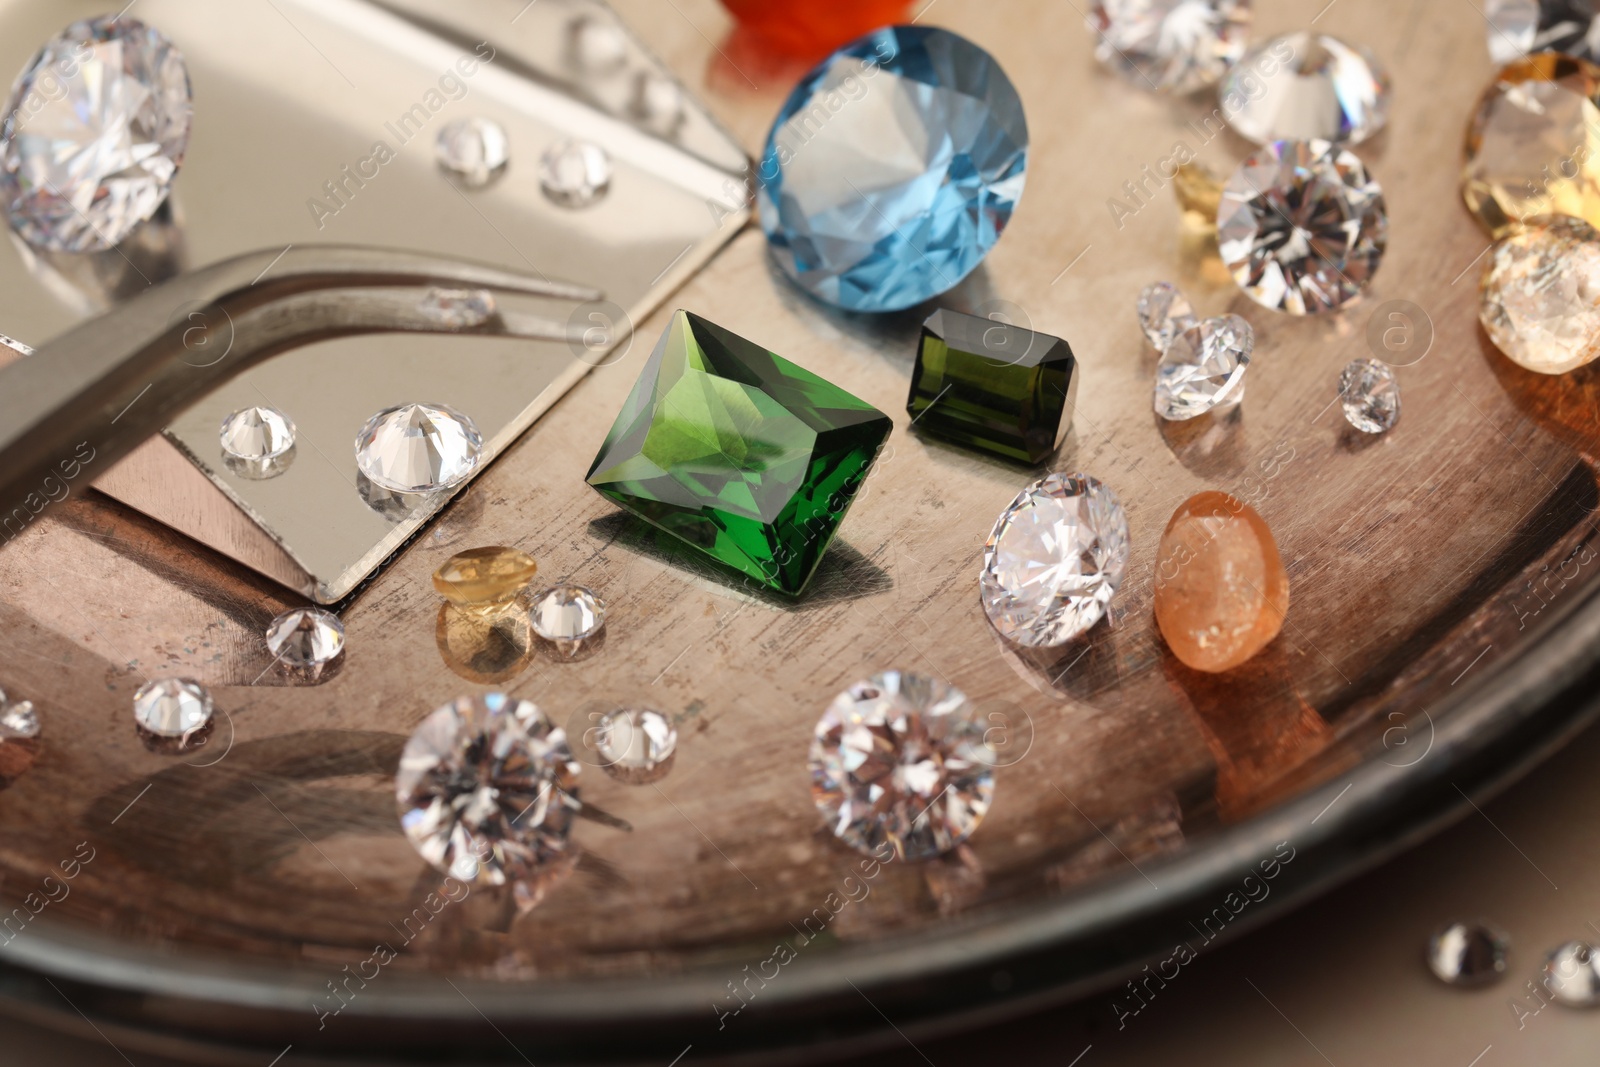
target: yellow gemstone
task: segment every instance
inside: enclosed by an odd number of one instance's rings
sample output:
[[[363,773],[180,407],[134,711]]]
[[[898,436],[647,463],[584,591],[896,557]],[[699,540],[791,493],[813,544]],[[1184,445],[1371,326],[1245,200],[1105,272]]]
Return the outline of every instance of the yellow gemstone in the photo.
[[[1186,217],[1185,221],[1202,228],[1215,229],[1223,185],[1222,178],[1203,164],[1190,162],[1179,165],[1174,178],[1173,189],[1178,202]]]
[[[1479,318],[1489,336],[1507,357],[1525,369],[1545,374],[1561,374],[1600,359],[1600,233],[1583,220],[1563,216],[1540,219],[1495,243],[1480,282]]]
[[[1540,215],[1570,215],[1600,227],[1600,68],[1588,61],[1557,53],[1538,53],[1507,65],[1484,93],[1468,131],[1462,193],[1469,209],[1492,236],[1502,238],[1526,221]]]
[[[490,546],[465,550],[449,558],[433,575],[433,583],[437,591],[452,603],[462,607],[481,608],[508,604],[530,583],[537,573],[537,565],[534,559],[518,549],[501,546]]]

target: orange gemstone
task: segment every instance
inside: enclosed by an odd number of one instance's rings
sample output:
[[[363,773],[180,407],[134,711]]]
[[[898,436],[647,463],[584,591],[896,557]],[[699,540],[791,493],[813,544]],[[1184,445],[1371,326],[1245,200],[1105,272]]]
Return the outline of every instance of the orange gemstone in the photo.
[[[1288,578],[1269,527],[1251,507],[1224,492],[1210,491],[1191,496],[1171,517],[1159,545],[1154,600],[1155,619],[1170,649],[1181,662],[1197,671],[1220,672],[1239,666],[1267,646],[1279,633],[1289,605]]]
[[[744,30],[770,51],[806,60],[820,59],[836,48],[878,28],[903,21],[910,0],[722,0]]]

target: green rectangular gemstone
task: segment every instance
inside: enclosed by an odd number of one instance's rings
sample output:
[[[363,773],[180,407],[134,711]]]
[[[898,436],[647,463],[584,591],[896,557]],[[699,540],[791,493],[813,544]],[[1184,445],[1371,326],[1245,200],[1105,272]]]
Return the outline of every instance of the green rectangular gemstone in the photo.
[[[1075,358],[1067,342],[1051,335],[939,308],[924,322],[907,406],[914,428],[979,451],[1030,464],[1040,464],[1054,452],[1070,421],[1077,383]]]

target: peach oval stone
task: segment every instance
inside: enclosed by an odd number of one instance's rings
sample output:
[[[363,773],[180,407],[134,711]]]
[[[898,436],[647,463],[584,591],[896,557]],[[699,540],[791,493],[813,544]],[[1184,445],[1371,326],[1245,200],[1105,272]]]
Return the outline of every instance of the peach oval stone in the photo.
[[[1189,498],[1175,511],[1162,536],[1158,551],[1153,608],[1161,634],[1176,657],[1188,667],[1205,672],[1223,672],[1238,666],[1257,654],[1279,634],[1289,605],[1289,582],[1270,528],[1253,508],[1224,492],[1206,491]]]

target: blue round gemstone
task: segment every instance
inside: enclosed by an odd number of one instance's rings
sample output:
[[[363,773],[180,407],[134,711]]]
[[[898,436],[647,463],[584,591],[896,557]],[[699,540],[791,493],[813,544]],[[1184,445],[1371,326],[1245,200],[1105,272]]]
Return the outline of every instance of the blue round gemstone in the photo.
[[[778,263],[799,285],[826,302],[854,311],[890,311],[912,307],[953,288],[980,263],[1007,225],[1025,182],[1028,134],[1020,98],[1008,77],[986,50],[955,34],[935,27],[901,26],[879,30],[833,53],[799,83],[777,116],[760,163],[758,205],[761,222]]]

